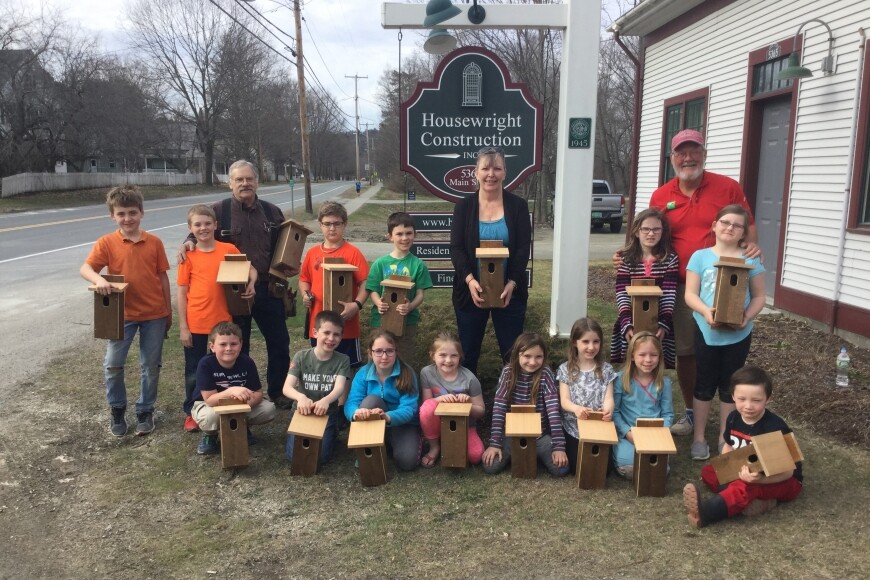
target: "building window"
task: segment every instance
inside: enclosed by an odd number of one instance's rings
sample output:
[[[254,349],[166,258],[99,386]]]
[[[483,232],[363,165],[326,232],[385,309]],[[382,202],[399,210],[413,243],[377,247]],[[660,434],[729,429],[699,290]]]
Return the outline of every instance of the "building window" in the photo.
[[[114,159],[110,159],[108,162],[108,165],[109,169],[113,169],[113,171],[116,167],[116,163]]]
[[[858,233],[870,233],[870,53],[865,49],[863,68],[857,129],[855,154],[851,179],[851,195],[848,222],[849,229]]]
[[[756,96],[768,93],[790,88],[793,82],[793,79],[783,80],[777,80],[777,75],[783,68],[787,67],[787,63],[789,55],[778,59],[769,61],[756,65],[753,69],[752,96]]]
[[[705,134],[706,130],[707,106],[709,95],[709,89],[705,88],[664,100],[664,111],[662,153],[659,184],[663,184],[675,176],[673,168],[670,162],[670,144],[674,135],[684,129],[693,129]]]

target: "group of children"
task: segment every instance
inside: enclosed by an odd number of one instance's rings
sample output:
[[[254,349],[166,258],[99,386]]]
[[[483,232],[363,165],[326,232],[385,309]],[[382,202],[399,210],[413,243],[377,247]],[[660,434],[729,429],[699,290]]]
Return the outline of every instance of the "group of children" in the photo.
[[[504,434],[505,416],[513,404],[534,405],[541,417],[542,434],[536,441],[538,459],[556,477],[577,470],[578,422],[595,410],[615,424],[619,440],[612,457],[616,472],[631,479],[634,456],[632,428],[638,418],[661,417],[667,427],[673,422],[671,382],[663,370],[673,367],[673,330],[671,322],[679,263],[669,245],[667,219],[655,209],[637,215],[617,278],[618,316],[611,341],[612,363],[625,362],[621,373],[604,359],[602,326],[588,317],[576,321],[571,330],[567,359],[554,374],[547,364],[548,345],[537,333],[520,334],[499,377],[493,402],[490,435],[485,447],[474,423],[484,418],[485,408],[480,380],[461,364],[463,353],[458,338],[447,332],[437,335],[429,352],[432,363],[416,374],[406,361],[414,360],[415,331],[425,290],[433,286],[426,265],[411,253],[415,228],[410,215],[398,211],[389,217],[388,236],[395,248],[369,268],[361,252],[343,238],[348,215],[341,204],[326,202],[318,214],[325,241],[306,252],[298,284],[310,313],[311,348],[294,354],[283,390],[296,412],[330,417],[321,447],[321,463],[331,460],[341,422],[383,418],[387,424],[387,445],[400,471],[435,466],[440,454],[440,422],[434,412],[439,402],[471,402],[467,457],[472,465],[482,463],[485,474],[500,473],[510,461],[510,445]],[[253,407],[247,422],[255,426],[275,419],[276,405],[264,398],[255,362],[243,352],[241,328],[231,322],[223,290],[216,282],[219,263],[237,247],[214,240],[217,223],[213,209],[197,204],[188,213],[188,224],[198,246],[179,267],[177,280],[180,337],[185,350],[185,412],[204,433],[197,452],[208,455],[218,451],[216,404],[228,396]],[[139,330],[142,388],[137,406],[136,434],[152,432],[163,339],[172,322],[166,255],[160,240],[139,228],[144,211],[142,193],[130,186],[112,189],[107,197],[108,210],[120,229],[100,239],[79,272],[103,295],[112,290],[99,271],[125,275],[129,285],[126,297],[124,339],[110,341],[104,363],[112,433],[120,438],[127,432],[124,362],[134,335]],[[772,388],[765,371],[745,366],[752,320],[764,305],[763,269],[755,259],[742,324],[736,329],[721,329],[713,322],[714,264],[720,257],[740,257],[740,242],[749,218],[741,206],[727,206],[711,226],[716,244],[695,254],[687,266],[686,302],[694,311],[699,330],[698,355],[708,376],[696,389],[695,428],[702,440],[712,397],[718,389],[721,403],[721,453],[751,442],[751,435],[789,428],[766,408]],[[739,513],[748,506],[793,499],[800,490],[800,467],[793,475],[767,478],[747,472],[711,500],[704,501],[691,483],[683,492],[691,523],[698,526]],[[652,278],[663,289],[657,332],[634,332],[625,287],[637,277]],[[354,301],[342,305],[342,313],[323,310],[323,262],[338,257],[359,268],[353,273]],[[398,311],[407,318],[402,339],[378,327],[387,306],[381,295],[383,280],[392,274],[409,276],[416,285]],[[354,374],[350,370],[361,365],[359,312],[370,294],[374,305],[367,363]],[[713,472],[705,467],[702,479],[715,491],[720,491]],[[252,267],[244,296],[252,296],[257,274]],[[286,443],[286,456],[292,461],[293,435]],[[424,439],[429,449],[421,458]]]

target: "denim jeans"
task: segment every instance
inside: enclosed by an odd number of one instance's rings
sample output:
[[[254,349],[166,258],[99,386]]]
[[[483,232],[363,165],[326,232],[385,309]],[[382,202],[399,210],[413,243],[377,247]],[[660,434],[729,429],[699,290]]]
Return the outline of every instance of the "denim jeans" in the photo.
[[[290,360],[290,341],[285,319],[285,312],[283,300],[271,297],[268,291],[268,281],[256,283],[256,295],[250,316],[235,316],[233,321],[241,327],[243,334],[242,352],[249,355],[252,320],[256,322],[266,344],[267,354],[267,394],[273,402],[282,394],[283,385],[289,368]]]
[[[162,363],[162,351],[167,319],[161,318],[147,321],[124,321],[124,340],[109,340],[104,362],[107,400],[109,405],[114,408],[122,408],[127,406],[127,398],[124,371],[127,355],[135,335],[138,329],[140,351],[139,360],[141,377],[140,396],[136,403],[136,413],[153,412],[157,397],[159,376]]]
[[[208,334],[198,334],[192,333],[192,347],[184,347],[184,357],[185,361],[184,374],[185,399],[183,405],[183,410],[186,415],[190,416],[194,401],[194,395],[196,384],[196,373],[200,360],[208,354]]]
[[[324,465],[331,460],[335,442],[337,438],[338,430],[338,411],[329,416],[321,443],[319,464]],[[288,462],[292,462],[295,439],[295,435],[289,433],[286,443],[285,451]]]
[[[488,319],[491,315],[501,357],[503,361],[507,359],[516,338],[523,332],[526,310],[526,303],[513,298],[506,308],[481,308],[471,305],[463,309],[456,309],[457,328],[464,354],[463,365],[476,374],[479,357]]]

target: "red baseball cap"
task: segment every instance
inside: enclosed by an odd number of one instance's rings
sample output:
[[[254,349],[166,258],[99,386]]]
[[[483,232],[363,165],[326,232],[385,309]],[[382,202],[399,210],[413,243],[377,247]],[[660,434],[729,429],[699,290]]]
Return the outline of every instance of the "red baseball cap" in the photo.
[[[691,129],[686,129],[679,132],[672,138],[671,147],[671,151],[676,150],[681,145],[686,142],[695,143],[705,148],[705,140],[703,135],[698,131]]]

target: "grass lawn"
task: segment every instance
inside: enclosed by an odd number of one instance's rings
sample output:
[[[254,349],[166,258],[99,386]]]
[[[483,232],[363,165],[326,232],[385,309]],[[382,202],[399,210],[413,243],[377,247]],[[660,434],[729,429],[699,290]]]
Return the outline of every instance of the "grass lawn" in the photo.
[[[255,431],[261,443],[251,448],[251,465],[245,470],[222,472],[219,458],[195,455],[198,436],[182,433],[182,350],[174,327],[165,345],[157,430],[149,437],[116,439],[108,433],[101,365],[104,343],[91,339],[50,364],[37,382],[17,386],[21,396],[4,410],[11,428],[0,437],[4,463],[0,468],[0,526],[5,527],[7,553],[32,576],[105,577],[129,570],[136,577],[472,577],[783,578],[860,577],[867,568],[870,456],[866,449],[845,447],[793,424],[805,456],[805,490],[798,500],[757,518],[739,518],[697,531],[687,524],[680,491],[685,482],[697,480],[700,464],[688,459],[688,438],[679,438],[665,498],[636,498],[629,483],[611,475],[604,491],[579,491],[571,478],[553,479],[540,470],[536,480],[513,480],[508,472],[489,478],[478,467],[455,472],[439,468],[398,474],[390,467],[387,485],[363,489],[342,434],[335,459],[313,478],[291,477],[282,451],[289,414],[281,411],[276,421]],[[433,290],[424,302],[415,369],[427,363],[425,352],[436,331],[455,328],[449,290]],[[551,262],[537,260],[526,329],[544,333],[549,313]],[[479,371],[488,404],[500,369],[494,337],[486,337]],[[593,299],[589,311],[608,329],[616,316],[612,305]],[[303,347],[301,316],[289,319],[294,350]],[[551,340],[550,364],[554,366],[565,359],[565,340]],[[132,394],[138,393],[135,347],[127,371]],[[251,353],[264,370],[265,352],[256,331]]]

